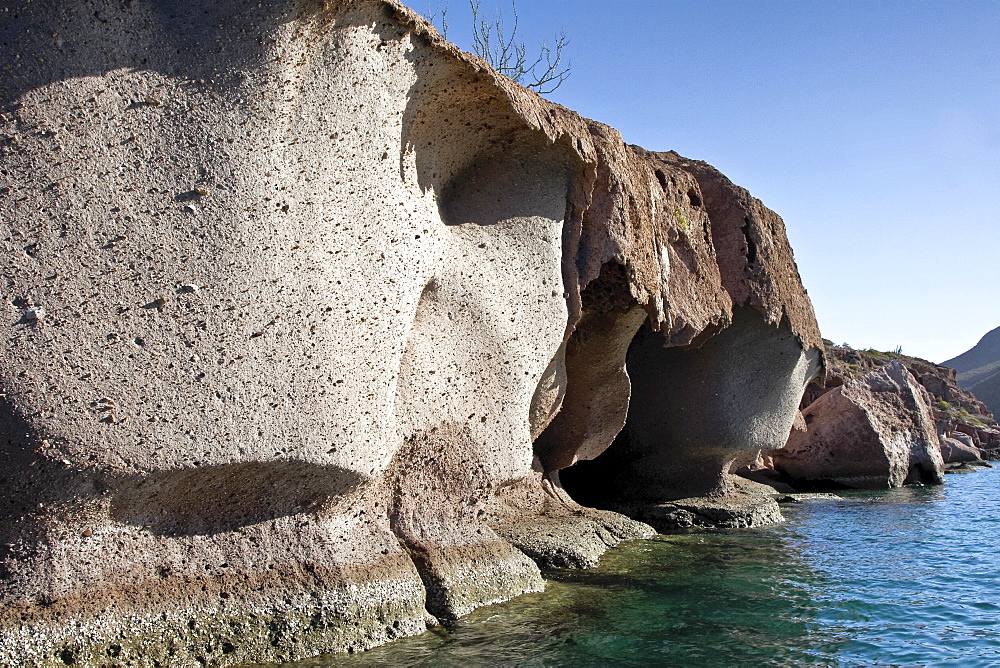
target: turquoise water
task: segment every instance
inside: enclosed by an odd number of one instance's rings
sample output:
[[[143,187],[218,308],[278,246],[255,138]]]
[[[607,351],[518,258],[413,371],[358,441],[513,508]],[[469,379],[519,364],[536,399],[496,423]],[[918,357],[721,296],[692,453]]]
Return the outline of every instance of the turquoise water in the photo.
[[[700,665],[1000,665],[1000,515],[997,508],[1000,467],[978,473],[948,476],[946,486],[840,494],[840,500],[820,500],[782,507],[789,522],[774,528],[671,536],[630,543],[606,554],[597,570],[547,570],[547,591],[481,609],[454,626],[352,656],[338,655],[301,662],[295,666],[360,666],[383,665],[425,666]]]

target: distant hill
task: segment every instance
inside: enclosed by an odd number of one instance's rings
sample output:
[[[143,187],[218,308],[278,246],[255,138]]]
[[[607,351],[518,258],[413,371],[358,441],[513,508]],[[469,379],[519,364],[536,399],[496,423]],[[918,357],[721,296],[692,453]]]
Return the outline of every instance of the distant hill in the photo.
[[[1000,326],[983,336],[977,345],[968,351],[941,364],[955,369],[958,373],[957,379],[960,386],[969,390],[996,415],[1000,415]]]

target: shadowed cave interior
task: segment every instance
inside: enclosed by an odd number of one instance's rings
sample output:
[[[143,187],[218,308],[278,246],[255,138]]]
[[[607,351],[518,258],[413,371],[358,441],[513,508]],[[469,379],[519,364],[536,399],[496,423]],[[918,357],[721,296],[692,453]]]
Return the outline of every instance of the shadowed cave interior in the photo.
[[[732,491],[727,475],[731,462],[744,452],[781,447],[786,439],[804,386],[819,370],[819,352],[804,352],[797,337],[783,327],[770,326],[755,308],[736,308],[732,324],[697,348],[666,347],[664,336],[643,323],[629,345],[625,364],[632,387],[624,426],[607,449],[593,459],[585,456],[560,471],[560,481],[573,499],[586,506],[622,510],[633,504],[653,504]],[[556,438],[554,434],[543,434],[542,445]],[[570,374],[568,396],[573,390],[574,375]]]

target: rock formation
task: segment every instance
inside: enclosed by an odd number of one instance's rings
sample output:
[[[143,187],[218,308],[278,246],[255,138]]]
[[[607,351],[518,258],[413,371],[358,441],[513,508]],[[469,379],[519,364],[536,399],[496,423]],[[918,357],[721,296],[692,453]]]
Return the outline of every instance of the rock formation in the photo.
[[[956,384],[956,370],[905,355],[837,346],[827,343],[825,373],[810,383],[801,402],[803,419],[797,421],[785,448],[771,452],[739,469],[740,474],[763,483],[809,490],[819,487],[893,487],[909,482],[940,482],[941,464],[949,471],[997,458],[1000,430],[986,406],[973,395]]]
[[[959,464],[982,463],[982,452],[974,443],[971,437],[961,432],[952,432],[948,435],[940,438],[942,460],[944,464]]]
[[[4,9],[0,45],[7,67],[0,85],[0,211],[4,287],[0,392],[0,663],[137,665],[274,661],[371,646],[542,586],[537,563],[588,567],[611,544],[652,533],[641,521],[579,505],[582,498],[650,520],[697,524],[714,513],[737,523],[774,519],[774,504],[735,490],[727,470],[745,451],[780,446],[792,424],[804,385],[820,370],[822,344],[779,217],[706,164],[626,145],[618,133],[528,92],[443,40],[426,22],[393,0],[278,0],[266,3],[17,0]]]
[[[929,405],[929,396],[902,364],[894,361],[824,394],[801,412],[805,423],[792,430],[786,447],[769,452],[776,471],[799,488],[849,488],[872,489],[898,487],[907,482],[940,483],[943,470],[940,444]]]
[[[1000,459],[1000,428],[988,407],[975,395],[958,385],[955,369],[910,356],[869,350],[856,350],[842,346],[828,345],[825,350],[828,362],[824,377],[815,379],[807,388],[803,401],[804,408],[829,390],[893,361],[900,362],[929,393],[933,415],[939,437],[943,439],[961,438],[959,434],[967,435],[974,448],[986,459]]]
[[[800,283],[780,217],[704,162],[686,160],[674,153],[650,154],[635,148],[637,154],[661,161],[655,172],[659,181],[668,164],[696,177],[698,189],[687,190],[689,202],[705,209],[711,225],[706,228],[705,247],[714,247],[721,284],[734,307],[731,322],[695,333],[689,323],[672,336],[656,329],[653,318],[630,342],[626,359],[633,390],[622,430],[604,454],[566,470],[563,479],[576,499],[641,518],[661,530],[687,526],[746,526],[781,519],[774,500],[750,497],[735,489],[729,472],[734,459],[743,454],[782,445],[789,431],[805,385],[820,369],[819,341],[811,306]],[[692,253],[679,253],[684,269],[702,275],[708,272]],[[683,241],[692,227],[682,210],[672,211]],[[577,451],[578,460],[589,459],[600,453]],[[566,458],[552,464],[553,469],[568,466],[573,460]],[[566,406],[572,408],[573,380],[571,376]],[[549,447],[550,432],[538,441],[543,448]],[[555,433],[562,425],[558,418],[548,430]]]
[[[964,388],[974,393],[988,408],[993,414],[1000,414],[1000,326],[988,333],[970,350],[942,364],[945,366],[953,368],[958,372],[957,377],[958,383]]]

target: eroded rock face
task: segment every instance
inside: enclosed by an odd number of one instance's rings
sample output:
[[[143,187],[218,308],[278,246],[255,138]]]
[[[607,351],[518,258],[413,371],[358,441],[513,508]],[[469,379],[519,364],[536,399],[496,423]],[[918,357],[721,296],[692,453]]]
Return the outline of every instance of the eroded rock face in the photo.
[[[666,347],[660,333],[645,330],[633,342],[627,358],[633,389],[626,425],[613,446],[589,467],[605,482],[599,486],[593,478],[586,484],[591,493],[629,502],[643,501],[651,503],[705,495],[726,489],[729,465],[740,452],[774,448],[787,438],[803,389],[817,371],[817,359],[806,354],[796,336],[767,324],[755,309],[738,309],[733,324],[697,348]]]
[[[697,523],[708,527],[715,518],[732,517],[734,508],[744,507],[745,517],[717,522],[714,526],[746,526],[781,518],[776,503],[735,490],[729,471],[733,460],[784,444],[806,384],[819,372],[822,362],[821,341],[811,306],[799,279],[780,217],[708,165],[668,153],[653,154],[633,146],[634,155],[645,159],[666,192],[678,185],[687,208],[666,204],[674,225],[655,237],[686,242],[663,263],[670,269],[662,303],[680,306],[677,316],[671,307],[662,321],[652,316],[629,344],[626,365],[632,388],[626,412],[614,421],[625,426],[612,445],[574,450],[572,437],[561,458],[541,459],[557,469],[572,462],[571,456],[583,461],[560,475],[570,493],[580,501],[626,512],[662,530],[676,528],[674,501],[707,494],[718,500],[714,513],[703,513]],[[730,307],[713,319],[683,315],[713,305],[705,298],[691,299],[691,276],[717,278]],[[605,404],[587,398],[578,409],[574,403],[575,374],[570,373],[564,410],[583,411],[606,404],[609,394],[589,377],[582,383]],[[568,345],[603,350],[608,337],[591,337],[583,327],[594,310],[586,306],[590,285],[584,292],[582,333],[573,335]],[[547,455],[561,435],[563,424],[558,417],[536,444]],[[593,284],[601,295],[607,292],[604,272]],[[706,259],[697,249],[703,247],[715,251]]]
[[[803,407],[809,405],[824,393],[858,376],[895,360],[900,362],[930,394],[933,409],[932,413],[939,437],[944,438],[949,437],[955,432],[967,434],[976,448],[991,460],[1000,457],[1000,433],[993,415],[988,408],[976,395],[958,385],[955,369],[916,358],[895,353],[884,353],[872,350],[856,350],[842,346],[828,345],[825,350],[828,363],[823,377],[815,379],[807,388],[803,401]]]
[[[617,132],[541,99],[444,41],[421,19],[393,1],[192,2],[42,1],[16,3],[0,25],[2,52],[22,63],[0,81],[0,216],[4,288],[0,396],[0,663],[168,663],[277,661],[374,645],[542,586],[537,564],[588,566],[618,541],[649,535],[651,527],[621,515],[582,507],[562,488],[561,471],[605,452],[657,462],[630,499],[650,504],[708,491],[725,493],[727,463],[743,449],[773,446],[790,425],[802,386],[818,369],[819,336],[778,217],[706,165],[625,145]],[[632,446],[612,445],[623,424]],[[676,403],[702,401],[685,415]]]
[[[793,429],[785,448],[769,452],[774,468],[797,487],[887,488],[900,486],[907,482],[941,482],[942,468],[941,448],[929,405],[929,396],[902,364],[894,361],[823,395],[802,411],[805,422],[805,430]]]

